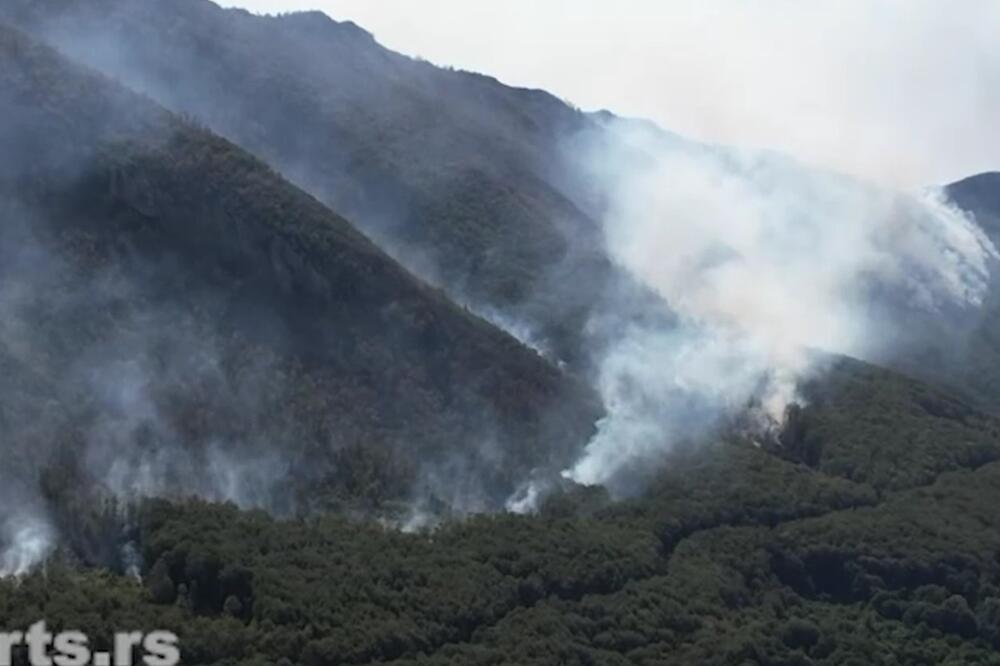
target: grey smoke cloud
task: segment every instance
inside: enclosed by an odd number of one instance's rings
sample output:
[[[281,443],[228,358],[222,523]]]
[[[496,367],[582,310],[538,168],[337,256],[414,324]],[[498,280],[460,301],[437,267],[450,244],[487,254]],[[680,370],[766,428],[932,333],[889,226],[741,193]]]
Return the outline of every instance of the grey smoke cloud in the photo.
[[[978,171],[1000,168],[1000,133],[991,130],[1000,112],[1000,52],[995,45],[1000,29],[1000,4],[989,0],[824,0],[806,3],[790,0],[756,3],[729,0],[707,3],[696,0],[631,0],[615,3],[598,0],[515,0],[503,3],[432,0],[416,3],[400,0],[228,0],[221,4],[270,13],[320,8],[335,18],[355,20],[389,47],[433,62],[491,74],[512,85],[545,88],[586,109],[608,108],[622,115],[647,117],[672,130],[702,141],[781,150],[810,163],[887,184],[908,187],[952,181]]]

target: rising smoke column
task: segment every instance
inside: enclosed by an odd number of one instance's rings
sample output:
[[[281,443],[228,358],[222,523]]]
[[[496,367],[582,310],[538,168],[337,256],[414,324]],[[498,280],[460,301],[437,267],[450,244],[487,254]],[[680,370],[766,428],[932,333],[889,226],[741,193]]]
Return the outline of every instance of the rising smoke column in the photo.
[[[4,548],[0,555],[0,578],[21,576],[29,572],[39,563],[45,560],[51,553],[55,546],[56,536],[50,524],[42,517],[19,514],[6,520],[0,531]]]
[[[677,324],[667,328],[634,324],[601,350],[596,381],[608,411],[581,458],[562,475],[582,484],[606,484],[621,491],[629,470],[655,460],[681,441],[706,436],[717,425],[751,407],[761,429],[779,427],[787,406],[797,400],[797,385],[816,369],[814,349],[881,361],[903,333],[890,324],[896,311],[915,311],[939,315],[980,305],[988,286],[990,263],[998,252],[973,221],[949,204],[936,189],[914,194],[879,190],[843,176],[816,171],[778,155],[729,151],[687,143],[621,122],[610,127],[614,142],[602,141],[591,159],[608,190],[609,207],[604,226],[610,257],[659,294],[677,315]],[[590,323],[598,339],[604,327],[600,316]]]
[[[24,575],[48,557],[55,548],[57,540],[56,530],[44,509],[35,502],[32,495],[17,491],[17,480],[0,477],[0,482],[12,484],[2,495],[5,509],[4,516],[0,518],[0,578]]]

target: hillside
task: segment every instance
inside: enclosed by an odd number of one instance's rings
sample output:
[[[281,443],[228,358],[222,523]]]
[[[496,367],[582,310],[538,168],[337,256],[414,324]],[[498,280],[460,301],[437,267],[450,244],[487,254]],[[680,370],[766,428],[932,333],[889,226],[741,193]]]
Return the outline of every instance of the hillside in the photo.
[[[554,357],[580,367],[588,362],[583,331],[595,312],[640,316],[654,299],[611,264],[603,249],[599,193],[565,161],[572,158],[570,138],[600,125],[546,92],[511,88],[480,74],[445,70],[390,52],[353,23],[337,23],[318,11],[265,18],[237,10],[223,10],[207,0],[149,1],[7,0],[0,14],[69,54],[147,94],[173,110],[186,113],[260,157],[353,222],[411,270],[445,289],[450,296],[506,323],[517,322],[520,331]]]
[[[925,333],[917,336],[916,353],[899,365],[911,374],[945,382],[962,392],[967,398],[995,411],[1000,402],[1000,280],[995,261],[983,305],[973,311],[956,313],[944,320],[924,319],[914,325]],[[947,186],[944,190],[951,201],[969,214],[995,244],[1000,242],[1000,175],[992,172],[973,176]]]
[[[186,663],[195,664],[644,664],[997,664],[1000,575],[995,555],[1000,539],[995,507],[1000,469],[1000,421],[969,408],[945,393],[872,367],[845,361],[832,367],[833,379],[804,416],[807,447],[791,446],[790,453],[807,455],[807,465],[782,459],[736,439],[680,451],[647,495],[615,504],[597,490],[579,488],[551,498],[538,516],[483,516],[445,526],[432,533],[406,534],[329,515],[318,520],[280,521],[259,512],[197,502],[145,504],[139,515],[143,582],[53,563],[47,573],[0,585],[0,620],[20,627],[42,612],[56,627],[73,626],[103,638],[120,625],[170,628],[181,636]]]
[[[0,627],[22,629],[44,617],[52,630],[82,629],[106,650],[116,630],[177,631],[185,664],[227,666],[369,664],[862,666],[1000,664],[1000,344],[995,269],[982,306],[945,298],[985,273],[971,269],[937,292],[934,258],[962,267],[945,234],[914,203],[774,155],[743,162],[734,150],[693,145],[646,123],[578,112],[545,92],[510,89],[485,76],[444,70],[385,51],[361,28],[313,13],[263,18],[198,0],[4,0],[0,27],[0,386]],[[726,204],[670,219],[684,231],[751,218],[732,203],[760,204],[769,230],[805,229],[761,262],[768,268],[834,256],[851,269],[835,291],[802,294],[817,307],[776,311],[779,325],[815,324],[845,290],[871,310],[881,358],[910,374],[815,349],[780,422],[759,423],[761,386],[783,367],[754,368],[758,348],[689,322],[702,311],[674,313],[614,261],[605,196],[633,174],[653,175],[673,150],[711,161],[709,197]],[[624,486],[576,484],[566,472],[597,433],[610,433],[610,464],[639,448]],[[948,196],[1000,242],[1000,182],[990,173],[950,186]],[[824,226],[864,229],[871,201],[894,214],[884,245],[847,233],[846,256],[823,254]],[[540,478],[546,485],[526,516],[504,511],[507,500]],[[563,167],[595,142],[614,162]],[[711,238],[703,264],[722,265],[737,252]],[[689,248],[666,242],[649,255],[658,267]],[[545,353],[531,349],[454,300],[512,328]],[[679,307],[707,281],[695,271],[676,300]],[[602,344],[621,352],[604,375]],[[915,307],[912,287],[938,307]],[[855,273],[854,253],[876,258]],[[761,193],[792,204],[771,208]],[[726,197],[746,184],[750,199]]]
[[[991,172],[971,176],[948,186],[948,194],[957,204],[974,215],[981,226],[994,239],[1000,238],[1000,173]]]
[[[617,233],[627,237],[639,214],[683,220],[685,211],[658,210],[662,190],[685,194],[677,179],[701,169],[708,185],[719,180],[750,197],[733,201],[710,194],[685,203],[703,218],[717,216],[740,224],[743,210],[758,208],[814,234],[885,213],[894,194],[769,153],[747,157],[741,151],[686,141],[647,122],[622,120],[610,113],[585,114],[544,91],[513,88],[479,74],[440,68],[387,50],[362,28],[313,11],[266,17],[221,8],[206,0],[7,0],[0,14],[66,53],[151,96],[167,108],[184,113],[260,157],[349,220],[411,270],[595,385],[607,352],[634,327],[668,328],[674,323],[663,301],[682,301],[686,294],[665,294],[613,250]],[[844,284],[844,292],[867,302],[850,304],[878,327],[869,344],[834,349],[932,381],[944,381],[992,409],[1000,405],[1000,368],[982,377],[960,351],[978,339],[979,313],[952,307],[929,314],[911,306],[910,297],[870,277],[868,285]],[[708,266],[718,259],[713,253],[740,234],[722,229],[702,260]],[[797,253],[836,246],[841,239],[834,237]],[[651,191],[635,190],[634,184],[663,178]],[[843,257],[824,257],[816,263],[841,264]],[[926,230],[910,210],[908,223]],[[994,357],[996,346],[988,342],[985,353]],[[892,248],[872,248],[892,256]]]
[[[0,180],[4,220],[2,234],[2,381],[4,442],[19,460],[18,484],[2,491],[9,501],[31,493],[35,476],[51,504],[72,506],[84,495],[192,494],[290,513],[338,504],[366,511],[402,500],[463,511],[499,507],[529,469],[563,465],[588,437],[600,407],[591,393],[512,338],[458,307],[410,275],[342,219],[243,150],[4,27],[0,35],[0,145],[6,158]],[[456,475],[468,480],[465,488],[444,482]]]

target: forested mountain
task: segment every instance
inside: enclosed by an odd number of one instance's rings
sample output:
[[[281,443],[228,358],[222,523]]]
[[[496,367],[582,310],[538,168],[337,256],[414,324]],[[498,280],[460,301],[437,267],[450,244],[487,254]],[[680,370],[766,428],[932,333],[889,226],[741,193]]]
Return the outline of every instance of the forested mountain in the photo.
[[[461,309],[402,269],[349,224],[241,149],[95,74],[85,71],[13,30],[2,29],[0,83],[3,207],[3,427],[16,453],[15,471],[3,470],[5,497],[30,494],[36,476],[51,498],[70,505],[77,490],[101,488],[113,494],[196,494],[289,512],[338,501],[370,508],[390,500],[425,500],[461,510],[498,508],[528,470],[565,464],[588,436],[601,407],[592,393],[507,335]],[[466,478],[465,488],[441,479]]]
[[[160,2],[121,0],[6,0],[0,14],[67,53],[149,95],[171,109],[188,114],[262,158],[356,224],[417,274],[444,287],[454,299],[523,326],[525,335],[544,345],[552,357],[583,365],[581,331],[604,300],[614,301],[616,311],[640,312],[652,297],[609,263],[602,243],[600,192],[566,164],[575,138],[600,132],[600,122],[547,93],[510,88],[484,75],[444,70],[388,51],[357,25],[336,22],[318,11],[265,18],[237,10],[223,10],[207,0]],[[622,300],[636,302],[627,311]]]
[[[994,257],[946,203],[929,209],[839,176],[814,173],[778,155],[746,160],[734,150],[696,145],[642,122],[580,112],[545,92],[511,89],[486,76],[440,69],[387,51],[362,29],[315,12],[263,18],[200,0],[2,0],[0,36],[0,501],[0,628],[23,629],[43,616],[53,630],[81,629],[106,649],[115,630],[164,628],[178,632],[185,664],[320,666],[328,664],[1000,664],[1000,417],[1000,299]],[[712,273],[693,273],[676,295],[614,253],[615,225],[674,185],[698,189],[706,162],[712,206],[668,221],[727,230],[738,203],[794,237],[771,254],[711,237],[697,267],[722,265],[739,249],[768,266],[841,260],[852,270],[827,293],[795,292],[821,306],[773,313],[782,333],[834,306],[865,306],[848,328],[878,338],[869,356],[923,379],[816,350],[778,421],[758,422],[766,373],[742,375],[753,344],[705,356],[733,341],[689,323],[706,309],[683,310]],[[636,459],[642,481],[628,491],[571,482],[571,466],[597,432],[627,454],[636,433],[660,444]],[[995,243],[1000,241],[1000,181],[986,173],[946,189]],[[850,214],[888,211],[891,233],[872,242]],[[546,484],[521,515],[502,512],[506,501],[539,478]],[[654,269],[690,248],[672,238],[650,255]],[[499,321],[545,352],[532,351],[476,314]],[[753,391],[734,391],[720,417],[717,393],[745,381]],[[648,188],[619,187],[636,173]],[[942,233],[928,210],[947,214]],[[846,239],[847,257],[827,251]]]
[[[546,354],[593,379],[608,344],[654,319],[663,328],[671,316],[660,297],[609,249],[608,237],[627,226],[620,200],[636,200],[625,208],[657,207],[656,192],[633,192],[621,181],[659,177],[660,166],[676,171],[675,156],[686,155],[694,162],[712,162],[716,178],[758,191],[752,201],[719,200],[735,209],[721,214],[739,217],[739,207],[786,205],[769,199],[769,192],[784,189],[791,205],[835,209],[837,197],[877,200],[867,208],[886,206],[869,186],[767,154],[748,160],[726,147],[704,146],[670,134],[649,123],[622,120],[609,113],[585,114],[544,91],[512,88],[481,74],[449,70],[391,52],[358,25],[334,21],[319,11],[262,17],[239,10],[223,10],[207,0],[6,0],[0,15],[68,54],[145,93],[172,110],[184,113],[257,155],[352,222],[407,267]],[[905,296],[879,286],[865,291],[871,320],[879,322],[885,344],[875,349],[838,349],[927,379],[946,381],[957,388],[970,385],[969,397],[1000,405],[1000,386],[984,383],[965,358],[956,358],[953,340],[968,340],[1000,358],[1000,346],[978,334],[981,310],[925,313],[912,309]],[[844,215],[861,218],[874,213],[845,206],[825,214],[807,213],[804,227],[840,226]],[[705,215],[717,215],[710,202],[700,202]],[[712,249],[700,261],[717,262]],[[771,211],[794,219],[789,210]],[[678,180],[669,174],[661,187]]]

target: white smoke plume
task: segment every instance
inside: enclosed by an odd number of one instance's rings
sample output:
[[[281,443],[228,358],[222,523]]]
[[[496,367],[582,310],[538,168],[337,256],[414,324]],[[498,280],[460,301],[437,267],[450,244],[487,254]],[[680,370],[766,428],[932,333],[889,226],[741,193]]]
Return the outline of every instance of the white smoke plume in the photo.
[[[0,578],[24,576],[50,555],[55,548],[56,542],[55,530],[45,517],[31,513],[15,512],[0,523]]]
[[[767,427],[781,424],[787,406],[797,400],[797,385],[814,367],[814,349],[877,360],[893,348],[896,331],[887,324],[894,309],[940,312],[978,306],[984,297],[996,249],[972,220],[946,202],[939,191],[910,194],[875,189],[843,176],[811,170],[779,155],[728,151],[685,143],[641,125],[621,121],[610,126],[615,142],[602,142],[591,159],[608,190],[608,209],[604,227],[611,257],[661,296],[679,318],[671,329],[632,325],[609,346],[600,360],[597,382],[608,412],[581,458],[562,475],[582,484],[606,484],[631,467],[652,462],[680,441],[705,436],[713,427],[751,407]],[[599,337],[603,322],[596,319],[591,324]]]

